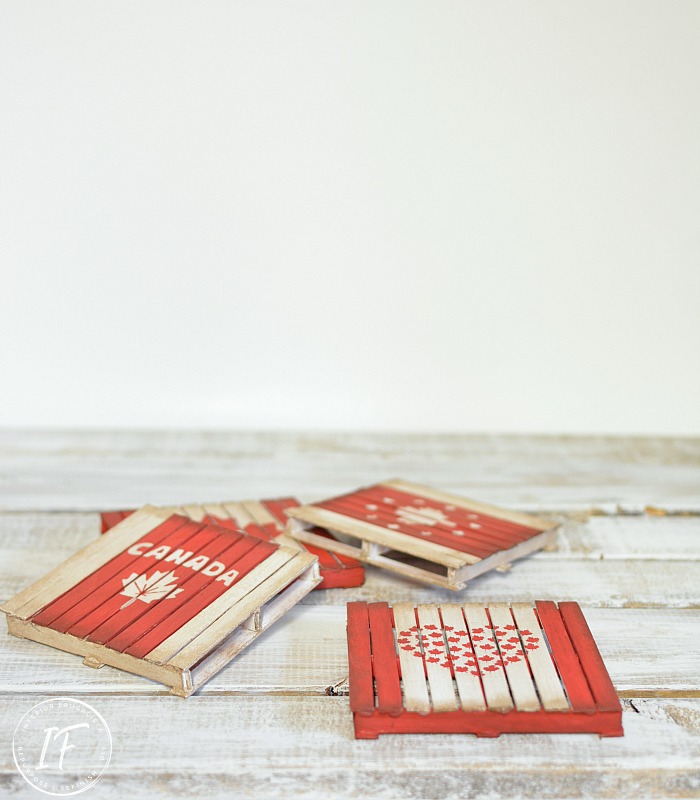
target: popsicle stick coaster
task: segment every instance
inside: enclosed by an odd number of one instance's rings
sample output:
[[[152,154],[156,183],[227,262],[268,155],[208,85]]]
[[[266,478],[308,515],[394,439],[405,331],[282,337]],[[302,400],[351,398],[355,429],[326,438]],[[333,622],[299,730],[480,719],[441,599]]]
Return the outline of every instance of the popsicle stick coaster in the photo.
[[[192,504],[164,507],[172,513],[182,514],[198,521],[207,519],[218,524],[240,530],[263,539],[306,550],[318,557],[321,580],[317,589],[358,587],[364,583],[365,571],[361,562],[352,557],[294,539],[284,533],[288,520],[286,510],[301,505],[295,497],[206,504]],[[103,534],[134,512],[131,510],[105,512],[101,513],[101,529]],[[324,539],[334,538],[327,532],[317,527],[313,533]]]
[[[319,583],[317,560],[311,553],[258,538],[239,531],[146,506],[128,517],[45,576],[0,607],[7,615],[9,633],[83,656],[85,665],[97,668],[106,664],[164,683],[174,694],[185,697],[193,693]]]
[[[368,563],[426,583],[460,591],[473,578],[493,569],[506,570],[514,560],[543,548],[554,548],[557,524],[528,515],[481,503],[401,480],[392,480],[324,501],[289,509],[288,533],[302,542]],[[334,538],[319,536],[319,528],[332,534]]]
[[[482,737],[495,737],[503,733],[594,733],[604,736],[623,736],[621,705],[578,603],[541,601],[534,603],[457,604],[425,605],[352,602],[347,605],[350,707],[354,720],[355,737],[371,739],[389,733],[470,733]]]

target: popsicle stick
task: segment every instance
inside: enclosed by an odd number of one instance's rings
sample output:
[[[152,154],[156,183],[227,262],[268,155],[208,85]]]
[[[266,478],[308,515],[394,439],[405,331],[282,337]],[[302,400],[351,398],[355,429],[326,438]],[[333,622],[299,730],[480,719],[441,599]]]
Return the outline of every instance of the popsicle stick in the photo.
[[[486,704],[476,659],[461,606],[454,604],[441,604],[440,610],[451,662],[458,691],[462,710],[466,711],[485,710]]]
[[[522,646],[516,631],[516,627],[509,606],[505,603],[496,603],[488,606],[488,610],[491,621],[513,700],[518,711],[530,712],[539,710],[541,707]]]
[[[528,603],[513,603],[511,607],[514,618],[518,627],[520,636],[540,698],[543,707],[549,711],[564,711],[569,710],[569,704],[566,697],[558,674],[541,631],[532,606]]]
[[[426,680],[425,666],[420,644],[420,634],[413,603],[398,603],[393,606],[394,619],[397,636],[397,643],[401,672],[405,710],[425,714],[430,713],[431,707]]]
[[[463,608],[483,686],[488,709],[501,712],[513,710],[513,703],[496,643],[485,609],[482,604],[465,604]]]
[[[451,673],[451,667],[444,639],[444,633],[437,607],[433,605],[418,605],[417,613],[421,635],[424,659],[426,665],[433,710],[437,712],[456,710],[461,705],[456,695]]]

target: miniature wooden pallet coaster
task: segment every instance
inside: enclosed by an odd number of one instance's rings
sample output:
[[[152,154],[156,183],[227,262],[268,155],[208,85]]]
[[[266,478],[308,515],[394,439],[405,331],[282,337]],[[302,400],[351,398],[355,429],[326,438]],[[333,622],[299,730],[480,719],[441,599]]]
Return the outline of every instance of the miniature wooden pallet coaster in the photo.
[[[459,591],[473,578],[492,569],[507,570],[513,560],[543,548],[552,549],[556,541],[556,524],[526,514],[510,511],[404,481],[392,480],[324,501],[288,510],[288,533],[300,541],[372,564],[423,582]],[[344,541],[318,536],[319,527],[342,537]]]
[[[574,602],[537,601],[533,607],[531,603],[457,604],[426,605],[374,603],[349,602],[347,623],[350,702],[356,738],[375,738],[382,733],[469,733],[492,738],[503,733],[596,733],[602,736],[623,736],[621,705],[579,605]]]
[[[295,547],[290,548],[243,533],[147,506],[136,512],[3,605],[11,634],[83,656],[85,665],[98,668],[105,664],[164,683],[174,694],[185,697],[193,693],[320,582],[316,557]]]
[[[181,514],[197,521],[206,519],[217,524],[243,531],[259,538],[298,548],[302,547],[318,557],[321,581],[315,589],[345,588],[361,586],[365,578],[364,566],[354,558],[306,543],[304,544],[283,533],[288,520],[286,510],[300,506],[299,501],[291,496],[283,498],[202,504],[190,504],[166,507],[170,512]],[[105,512],[101,513],[101,527],[103,534],[134,512],[132,510]],[[327,539],[333,536],[318,527],[314,533]]]

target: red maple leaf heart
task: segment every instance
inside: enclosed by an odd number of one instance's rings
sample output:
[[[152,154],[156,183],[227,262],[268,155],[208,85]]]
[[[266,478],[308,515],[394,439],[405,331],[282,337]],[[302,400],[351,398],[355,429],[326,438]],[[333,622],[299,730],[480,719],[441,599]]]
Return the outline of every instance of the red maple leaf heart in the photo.
[[[494,645],[492,643],[488,642],[487,642],[480,646],[483,648],[481,649],[490,650],[494,649]]]
[[[507,641],[509,642],[513,642],[517,643],[520,641],[519,637],[515,636],[513,637],[509,637]]]
[[[460,641],[459,637],[454,637],[448,637],[447,640],[449,642],[458,642]]]
[[[512,625],[508,625],[504,626],[505,630],[512,631],[512,630],[516,630],[516,626],[511,624]]]
[[[401,649],[409,652],[414,650],[415,649],[411,646],[409,645],[407,646],[402,646]]]
[[[484,667],[484,670],[487,671],[494,671],[499,669],[500,667],[497,665],[491,665]]]
[[[432,649],[427,652],[430,652],[432,654],[441,654],[443,650],[439,649]]]
[[[538,645],[536,644],[526,644],[525,647],[527,650],[531,650],[538,649]]]
[[[524,636],[531,636],[532,634],[529,630],[525,629],[521,629],[520,633]]]
[[[430,657],[425,660],[431,663],[436,663],[440,660],[438,658],[434,657]]]
[[[527,641],[531,643],[536,643],[539,641],[537,637],[529,637],[528,636]]]
[[[455,671],[460,672],[466,672],[468,671],[468,667],[466,666],[455,666]]]
[[[479,659],[481,661],[490,661],[494,660],[494,657],[490,655],[480,656]]]
[[[506,660],[509,662],[516,662],[520,660],[518,656],[509,656]]]
[[[450,631],[454,630],[454,628],[453,626],[445,625],[443,626],[445,631]]]
[[[483,633],[484,629],[482,628],[472,628],[472,633],[475,633],[479,634]]]
[[[478,678],[479,676],[479,672],[477,671],[471,671],[471,675]]]
[[[438,632],[431,632],[429,635],[434,638],[442,638],[442,633]]]
[[[422,659],[422,654],[419,652],[413,652],[413,655],[416,657],[421,657]]]
[[[475,641],[480,641],[484,639],[484,637],[482,636],[474,636],[471,638]]]
[[[425,625],[423,626],[425,629],[432,630],[437,630],[437,626],[433,625]]]
[[[515,645],[511,644],[502,644],[501,647],[501,649],[509,650],[511,649],[515,649]]]
[[[409,637],[411,636],[411,632],[409,631],[400,631],[398,635],[402,637]]]
[[[397,642],[400,644],[405,644],[409,642],[410,640],[410,638],[404,637],[400,637],[402,638],[397,638]]]
[[[465,630],[458,630],[460,631],[455,631],[456,635],[461,636],[467,636],[467,631]]]

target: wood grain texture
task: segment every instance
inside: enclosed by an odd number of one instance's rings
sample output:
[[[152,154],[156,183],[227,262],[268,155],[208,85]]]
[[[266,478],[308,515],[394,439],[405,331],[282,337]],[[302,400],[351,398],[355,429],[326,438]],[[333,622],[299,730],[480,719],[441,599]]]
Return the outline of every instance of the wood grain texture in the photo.
[[[455,800],[466,797],[581,798],[695,797],[700,776],[700,700],[637,700],[625,703],[623,719],[625,737],[604,740],[592,735],[561,736],[519,735],[479,741],[468,735],[388,736],[372,742],[354,741],[347,698],[329,698],[213,697],[195,697],[185,704],[175,698],[88,697],[110,726],[114,753],[111,767],[89,795],[99,799],[125,795],[135,800],[168,797],[242,797],[278,800],[285,798],[406,798],[410,800]],[[0,790],[4,796],[36,797],[36,791],[26,786],[12,764],[10,739],[17,719],[41,698],[28,694],[21,697],[0,697]],[[165,736],[167,731],[187,731],[187,735]]]
[[[49,695],[84,697],[107,717],[115,742],[112,766],[90,796],[265,798],[392,798],[607,797],[694,797],[700,785],[700,687],[696,668],[700,660],[700,440],[591,437],[423,436],[190,433],[0,432],[0,508],[18,512],[0,514],[0,600],[9,598],[99,536],[99,515],[85,512],[153,503],[207,502],[233,496],[266,497],[293,493],[308,502],[396,475],[563,523],[556,552],[537,553],[508,572],[475,579],[461,596],[369,570],[366,587],[313,593],[185,703],[154,683],[112,669],[86,670],[71,655],[0,634],[0,796],[36,797],[12,764],[10,735],[22,713]],[[535,586],[537,597],[580,602],[616,689],[624,698],[624,738],[601,740],[594,736],[521,736],[479,741],[469,736],[385,736],[374,742],[354,741],[347,696],[347,672],[344,604],[351,599],[415,603],[532,601]]]
[[[357,485],[380,481],[394,475],[517,510],[590,509],[639,511],[650,505],[672,510],[700,510],[700,439],[676,438],[471,435],[340,434],[195,432],[17,431],[0,431],[1,508],[8,510],[95,510],[181,503],[185,501],[216,501],[223,497],[259,497],[292,494],[305,501],[340,494]]]

